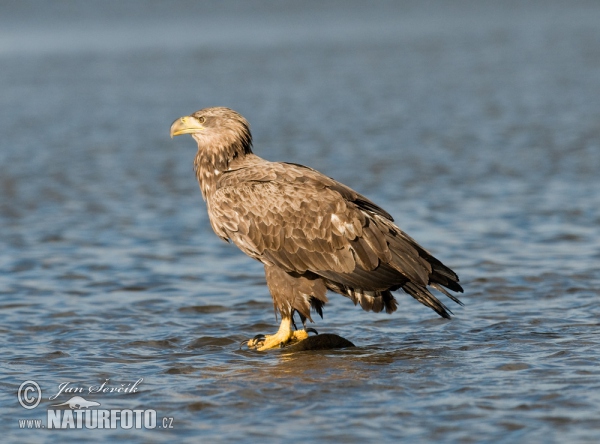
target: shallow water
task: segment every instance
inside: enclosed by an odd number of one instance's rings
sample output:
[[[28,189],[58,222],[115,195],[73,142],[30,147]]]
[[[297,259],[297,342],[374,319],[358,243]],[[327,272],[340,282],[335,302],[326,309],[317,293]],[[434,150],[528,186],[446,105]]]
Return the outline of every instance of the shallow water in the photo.
[[[128,2],[17,3],[0,6],[0,132],[0,305],[2,361],[0,402],[3,442],[54,442],[62,438],[151,442],[242,442],[298,439],[326,442],[359,442],[379,440],[489,442],[595,442],[600,431],[599,263],[600,183],[600,6],[595,2],[453,2],[452,7],[434,2],[336,3],[306,5],[257,3],[205,5],[199,2]],[[189,138],[168,139],[169,124],[177,117],[214,104],[233,107],[251,120],[257,155],[310,165],[358,190],[388,210],[402,228],[460,274],[466,307],[450,306],[456,316],[448,322],[400,292],[398,312],[390,316],[363,312],[342,296],[333,295],[315,329],[348,337],[358,347],[328,352],[258,353],[237,348],[243,339],[278,328],[261,266],[213,236],[191,166],[196,144]],[[143,377],[136,393],[82,394],[108,409],[155,409],[158,418],[173,418],[172,429],[57,430],[19,430],[18,419],[44,419],[52,405],[69,399],[67,392],[49,401],[65,381],[77,386],[132,384]],[[39,407],[27,411],[18,404],[17,391],[24,380],[37,381],[44,395]]]

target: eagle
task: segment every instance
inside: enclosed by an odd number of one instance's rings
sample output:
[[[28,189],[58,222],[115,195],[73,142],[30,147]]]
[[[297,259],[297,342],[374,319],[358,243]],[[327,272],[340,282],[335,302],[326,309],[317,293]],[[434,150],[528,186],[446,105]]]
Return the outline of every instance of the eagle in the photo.
[[[398,307],[392,292],[400,289],[445,318],[450,318],[451,312],[427,287],[434,288],[461,306],[461,301],[448,291],[463,292],[456,273],[440,261],[399,228],[390,214],[372,201],[345,185],[309,167],[293,163],[267,161],[254,154],[250,126],[243,116],[229,108],[212,106],[175,120],[170,129],[171,137],[189,133],[197,143],[198,150],[194,160],[194,169],[208,213],[212,228],[218,237],[234,244],[246,254],[264,265],[267,286],[271,294],[275,310],[282,317],[278,332],[272,335],[258,335],[246,342],[249,348],[263,350],[284,346],[308,338],[306,320],[313,322],[311,311],[323,317],[323,308],[327,301],[327,290],[343,295],[367,311],[393,313]],[[296,328],[294,316],[298,313],[303,329]]]

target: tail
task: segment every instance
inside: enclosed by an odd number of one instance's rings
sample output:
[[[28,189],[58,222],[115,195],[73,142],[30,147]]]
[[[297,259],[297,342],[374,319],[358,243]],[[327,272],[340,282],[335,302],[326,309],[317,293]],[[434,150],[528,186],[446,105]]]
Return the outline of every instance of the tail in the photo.
[[[424,305],[428,306],[441,316],[449,320],[453,311],[449,309],[430,292],[426,287],[418,285],[412,282],[409,282],[401,287],[405,292]],[[455,301],[461,305],[463,305],[457,298],[449,294],[447,291],[442,288],[441,291]],[[431,285],[434,288],[441,289],[436,286]]]
[[[421,275],[420,283],[418,279],[410,280],[401,287],[404,291],[423,304],[431,308],[442,317],[449,319],[452,312],[427,289],[427,285],[439,291],[459,305],[464,305],[458,298],[447,291],[447,289],[453,291],[461,293],[464,291],[462,287],[459,283],[459,277],[453,270],[446,266],[405,233],[401,231],[394,236],[396,240],[398,237],[408,243],[418,255],[419,259],[429,264],[431,271],[425,276]],[[396,251],[395,259],[399,257]]]
[[[449,268],[442,264],[439,260],[425,252],[426,256],[420,255],[431,264],[432,270],[429,279],[429,286],[439,291],[459,305],[464,307],[464,304],[455,296],[447,291],[446,289],[461,293],[464,291],[462,287],[459,283],[459,279],[457,274]],[[431,308],[442,317],[449,319],[452,312],[440,301],[424,286],[409,282],[401,287],[404,291],[423,304]]]

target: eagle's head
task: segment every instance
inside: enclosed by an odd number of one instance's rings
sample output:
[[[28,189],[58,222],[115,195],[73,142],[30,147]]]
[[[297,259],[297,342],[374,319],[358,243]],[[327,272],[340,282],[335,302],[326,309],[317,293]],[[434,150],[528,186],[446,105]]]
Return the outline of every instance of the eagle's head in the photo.
[[[171,126],[170,131],[171,137],[186,134],[191,134],[198,144],[198,150],[207,154],[224,154],[236,157],[240,155],[252,153],[252,138],[249,124],[245,118],[238,113],[228,108],[222,107],[214,107],[200,110],[188,116],[181,117],[175,120]]]

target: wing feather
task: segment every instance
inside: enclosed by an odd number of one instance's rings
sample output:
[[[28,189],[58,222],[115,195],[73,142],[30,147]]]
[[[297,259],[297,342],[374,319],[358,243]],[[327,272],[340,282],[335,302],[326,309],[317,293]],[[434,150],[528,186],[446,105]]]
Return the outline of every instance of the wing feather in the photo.
[[[262,162],[228,172],[218,180],[217,188],[209,200],[209,214],[213,228],[219,236],[230,239],[247,254],[269,265],[276,265],[288,272],[301,274],[309,271],[326,279],[330,288],[341,292],[373,310],[383,310],[384,304],[378,299],[401,287],[407,292],[442,315],[447,314],[447,308],[427,291],[425,286],[439,284],[453,290],[462,291],[455,273],[432,256],[398,228],[389,214],[366,198],[347,187],[309,168],[291,164]],[[390,295],[386,300],[386,311],[396,307]]]

